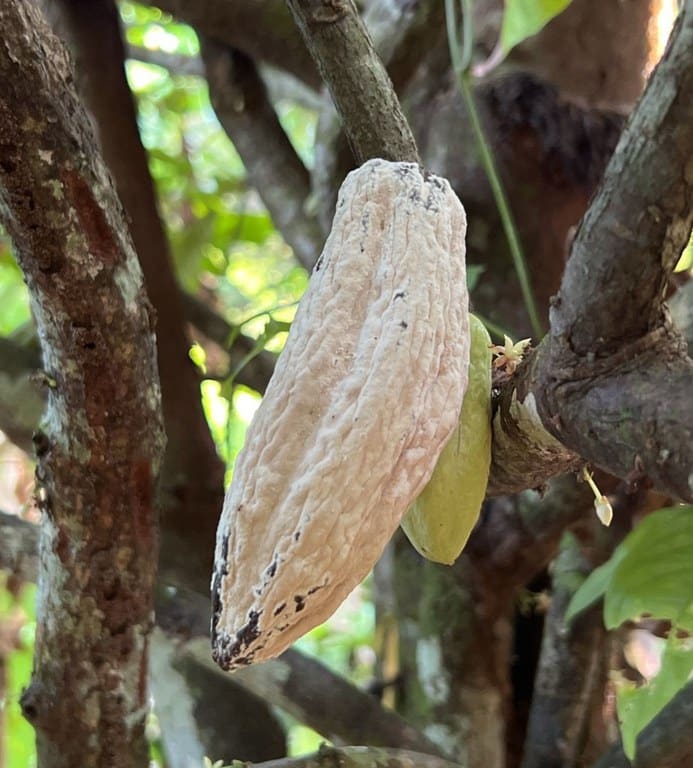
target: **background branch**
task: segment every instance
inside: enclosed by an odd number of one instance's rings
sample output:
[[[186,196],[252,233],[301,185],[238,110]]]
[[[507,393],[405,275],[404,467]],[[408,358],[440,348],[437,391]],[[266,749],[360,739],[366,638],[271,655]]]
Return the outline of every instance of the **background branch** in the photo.
[[[287,758],[279,760],[266,762],[255,766],[255,768],[460,768],[459,764],[436,757],[411,751],[379,748],[354,746],[337,748],[331,747],[322,747],[317,754],[296,758]]]
[[[204,4],[196,0],[157,0],[153,2],[145,1],[168,12],[186,22],[202,33],[243,52],[256,61],[265,63],[290,73],[317,91],[322,87],[321,78],[283,0],[235,0],[231,3],[226,0],[205,0]]]
[[[9,338],[0,338],[0,429],[19,447],[29,454],[33,454],[32,435],[38,424],[44,405],[44,398],[38,382],[34,380],[41,367],[41,360],[38,351],[24,346]]]
[[[319,662],[295,650],[289,650],[278,659],[242,670],[231,675],[220,670],[212,661],[208,637],[209,621],[209,600],[204,596],[184,590],[161,591],[157,601],[157,622],[170,638],[178,638],[168,662],[176,666],[194,663],[209,671],[222,686],[224,682],[231,688],[239,686],[248,692],[283,709],[327,738],[338,744],[367,743],[373,746],[399,747],[433,755],[440,755],[439,749],[424,735],[394,712],[384,709],[376,697],[361,690]],[[38,526],[0,512],[0,567],[8,568],[24,579],[32,582],[36,577],[36,549],[38,537]],[[230,689],[225,697],[234,697]]]
[[[270,101],[264,84],[252,59],[239,51],[228,48],[208,38],[201,38],[202,55],[206,70],[212,104],[222,125],[242,159],[250,181],[264,202],[275,224],[293,250],[297,259],[307,270],[311,270],[322,248],[323,238],[316,219],[307,213],[310,184],[309,174],[285,133]]]
[[[600,604],[569,625],[565,626],[565,612],[574,591],[577,575],[586,577],[593,567],[583,556],[574,537],[566,536],[552,568],[551,602],[545,619],[540,660],[535,680],[522,764],[522,768],[564,768],[585,763],[586,744],[594,752],[595,742],[603,748],[606,741],[605,729],[599,726],[602,717],[592,718],[596,710],[601,716],[603,693],[608,671],[608,647]]]

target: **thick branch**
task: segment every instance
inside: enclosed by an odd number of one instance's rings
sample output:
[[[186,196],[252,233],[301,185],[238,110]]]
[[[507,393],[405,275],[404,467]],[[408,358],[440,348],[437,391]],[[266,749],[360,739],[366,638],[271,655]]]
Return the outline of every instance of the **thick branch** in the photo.
[[[293,250],[298,260],[307,270],[311,270],[322,248],[323,238],[316,219],[307,214],[306,206],[310,193],[310,180],[308,172],[290,142],[269,99],[265,86],[251,58],[240,52],[203,37],[202,42],[202,54],[206,69],[212,103],[222,126],[229,136],[242,159],[250,181],[264,202],[275,224]]]
[[[114,178],[118,194],[129,219],[130,229],[156,316],[157,345],[167,443],[161,486],[164,509],[162,532],[161,571],[175,570],[183,559],[201,583],[208,582],[218,511],[207,499],[215,498],[223,484],[223,465],[217,455],[201,405],[198,375],[189,356],[180,291],[173,273],[167,242],[158,213],[155,194],[145,151],[138,132],[135,104],[126,79],[124,67],[125,51],[120,32],[117,9],[113,0],[52,0],[51,7],[58,18],[57,25],[68,40],[75,59],[80,94],[94,119],[104,157]],[[187,557],[191,547],[195,547],[196,559]]]
[[[551,333],[554,345],[561,345],[575,355],[602,357],[618,351],[655,329],[661,321],[662,303],[668,279],[690,235],[693,218],[693,75],[693,5],[687,2],[672,35],[670,47],[651,77],[644,94],[628,122],[606,171],[601,186],[577,232],[558,296],[551,311]]]
[[[38,496],[44,512],[41,540],[37,637],[32,682],[22,697],[23,711],[36,728],[39,763],[43,766],[100,766],[108,753],[114,768],[146,764],[147,746],[143,731],[148,702],[144,685],[156,563],[157,535],[153,496],[164,445],[151,310],[124,216],[72,84],[68,58],[31,3],[13,1],[0,5],[0,81],[0,121],[4,127],[0,139],[0,211],[26,278],[50,384],[44,434],[38,442]]]
[[[693,362],[686,354],[685,346],[680,338],[662,329],[610,358],[606,367],[587,361],[576,362],[564,372],[554,363],[541,370],[540,382],[542,417],[560,439],[583,457],[619,477],[631,479],[649,478],[656,488],[684,500],[693,500],[693,478],[690,473],[693,457],[693,410],[690,406],[690,385],[693,375]],[[555,380],[564,373],[566,380]]]
[[[296,22],[328,88],[341,119],[355,157],[359,163],[375,157],[399,161],[420,162],[416,144],[389,77],[373,46],[372,42],[352,0],[287,0]]]
[[[568,469],[579,455],[622,478],[649,477],[657,488],[683,499],[693,499],[692,457],[693,417],[688,395],[693,367],[681,338],[668,327],[662,305],[664,287],[689,236],[693,215],[693,104],[687,96],[693,89],[693,6],[688,2],[673,34],[671,44],[632,115],[607,171],[604,182],[577,233],[560,293],[551,311],[552,329],[520,374],[500,395],[500,413],[507,414],[515,407],[515,418],[502,426],[506,432],[519,431],[529,438],[522,458],[512,454],[512,441],[494,440],[494,468],[512,467],[518,480],[522,470],[536,482],[544,465],[546,473]],[[555,450],[553,463],[547,463],[542,444],[547,440],[546,429],[569,451]],[[539,436],[533,439],[525,424]]]

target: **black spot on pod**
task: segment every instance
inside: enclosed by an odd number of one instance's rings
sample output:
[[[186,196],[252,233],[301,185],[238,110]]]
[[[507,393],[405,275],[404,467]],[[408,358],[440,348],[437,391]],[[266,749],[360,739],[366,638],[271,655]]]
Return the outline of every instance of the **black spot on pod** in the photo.
[[[217,639],[217,624],[222,609],[220,593],[221,589],[221,581],[228,573],[227,561],[228,551],[228,533],[222,541],[221,552],[221,563],[215,571],[212,584],[212,604],[211,633],[212,643],[216,645]]]
[[[270,565],[266,570],[266,573],[269,578],[273,578],[275,576],[277,569],[277,565],[278,565],[276,557],[275,557]]]

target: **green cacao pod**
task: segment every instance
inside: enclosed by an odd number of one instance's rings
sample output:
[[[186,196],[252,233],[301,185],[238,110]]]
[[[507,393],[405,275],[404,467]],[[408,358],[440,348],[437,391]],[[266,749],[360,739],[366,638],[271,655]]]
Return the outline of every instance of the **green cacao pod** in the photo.
[[[470,314],[471,345],[468,387],[464,397],[458,426],[440,455],[431,479],[401,521],[401,527],[417,551],[426,558],[441,563],[451,565],[461,553],[478,518],[487,487],[491,456],[491,341],[483,322]]]

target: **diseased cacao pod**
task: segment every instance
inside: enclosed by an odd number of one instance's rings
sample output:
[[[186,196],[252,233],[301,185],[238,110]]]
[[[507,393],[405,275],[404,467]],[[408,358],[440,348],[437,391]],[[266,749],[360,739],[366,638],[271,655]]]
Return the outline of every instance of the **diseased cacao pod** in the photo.
[[[417,165],[371,160],[349,175],[341,188],[332,229],[299,308],[265,396],[247,432],[246,443],[237,460],[218,529],[213,582],[212,636],[215,661],[227,669],[274,657],[303,634],[329,617],[374,565],[409,505],[428,481],[442,448],[455,428],[467,381],[469,337],[464,255],[465,213],[446,180],[421,173]]]
[[[487,488],[491,457],[492,430],[491,421],[491,340],[483,323],[473,315],[469,315],[471,344],[468,384],[459,418],[459,423],[442,452],[430,480],[401,521],[401,526],[410,541],[420,554],[433,561],[452,565],[462,551],[478,519]]]

